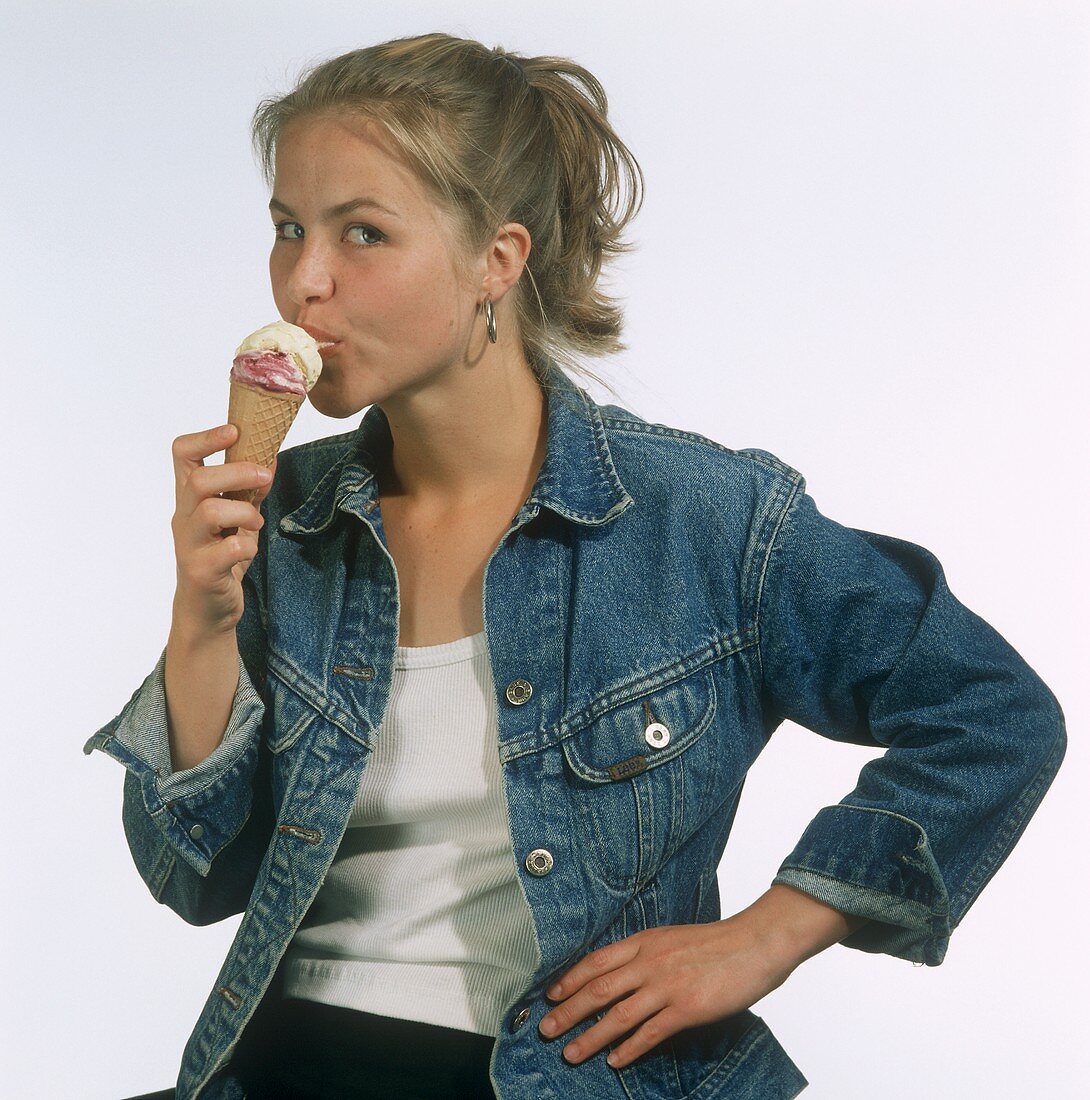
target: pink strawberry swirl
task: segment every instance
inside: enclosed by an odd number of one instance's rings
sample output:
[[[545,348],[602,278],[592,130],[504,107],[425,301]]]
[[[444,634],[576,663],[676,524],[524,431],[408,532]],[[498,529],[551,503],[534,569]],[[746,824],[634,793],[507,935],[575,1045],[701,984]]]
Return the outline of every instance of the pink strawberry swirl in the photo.
[[[232,381],[274,392],[289,393],[305,398],[307,393],[304,374],[288,354],[276,350],[259,349],[243,353],[234,359],[230,377]]]

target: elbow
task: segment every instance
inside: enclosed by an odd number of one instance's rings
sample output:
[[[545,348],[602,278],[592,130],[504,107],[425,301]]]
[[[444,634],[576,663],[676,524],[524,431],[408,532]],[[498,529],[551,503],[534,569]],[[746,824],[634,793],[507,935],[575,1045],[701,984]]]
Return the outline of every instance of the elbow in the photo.
[[[1021,777],[1021,797],[1029,799],[1036,806],[1053,781],[1066,754],[1067,740],[1065,717],[1058,701],[1044,683],[1037,678],[1034,691],[1024,706],[1018,725],[1021,735],[1018,739],[1018,750],[1012,763]]]
[[[1049,783],[1058,770],[1066,754],[1067,738],[1065,715],[1057,698],[1042,680],[1037,678],[1036,720],[1033,724],[1035,735],[1032,739],[1034,751],[1028,755],[1032,757],[1030,769],[1034,775],[1045,772]]]

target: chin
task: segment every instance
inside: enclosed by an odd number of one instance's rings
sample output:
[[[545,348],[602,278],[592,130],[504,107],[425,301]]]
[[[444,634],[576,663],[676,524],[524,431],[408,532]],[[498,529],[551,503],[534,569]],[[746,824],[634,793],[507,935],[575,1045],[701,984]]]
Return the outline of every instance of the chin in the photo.
[[[356,401],[342,399],[337,393],[328,388],[322,386],[321,377],[313,388],[308,396],[309,401],[316,411],[329,418],[342,420],[347,419],[359,413],[368,406],[371,402],[360,403]]]

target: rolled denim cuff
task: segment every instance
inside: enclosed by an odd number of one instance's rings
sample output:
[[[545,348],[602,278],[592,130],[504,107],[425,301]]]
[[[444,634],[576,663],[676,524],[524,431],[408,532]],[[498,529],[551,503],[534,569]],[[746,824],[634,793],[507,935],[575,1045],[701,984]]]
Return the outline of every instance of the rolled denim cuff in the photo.
[[[90,737],[82,749],[86,755],[97,749],[117,760],[138,780],[145,809],[175,851],[203,877],[217,853],[239,833],[250,812],[253,782],[265,707],[240,657],[238,683],[225,736],[213,752],[192,768],[171,772],[165,685],[165,648],[156,666],[117,716]]]
[[[839,941],[845,946],[875,953],[884,953],[918,963],[938,966],[945,954],[952,932],[947,891],[924,829],[911,819],[886,810],[840,804],[821,809],[781,865],[772,883],[792,886],[845,913],[868,918],[869,922]]]

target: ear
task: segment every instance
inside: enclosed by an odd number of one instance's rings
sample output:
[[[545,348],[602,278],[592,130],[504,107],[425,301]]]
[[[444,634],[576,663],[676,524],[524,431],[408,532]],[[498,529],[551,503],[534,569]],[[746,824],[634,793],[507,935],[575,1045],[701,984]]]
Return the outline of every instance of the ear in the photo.
[[[501,227],[489,247],[487,255],[486,286],[494,304],[498,303],[512,286],[519,280],[525,268],[532,244],[529,232],[522,223],[510,222]]]

